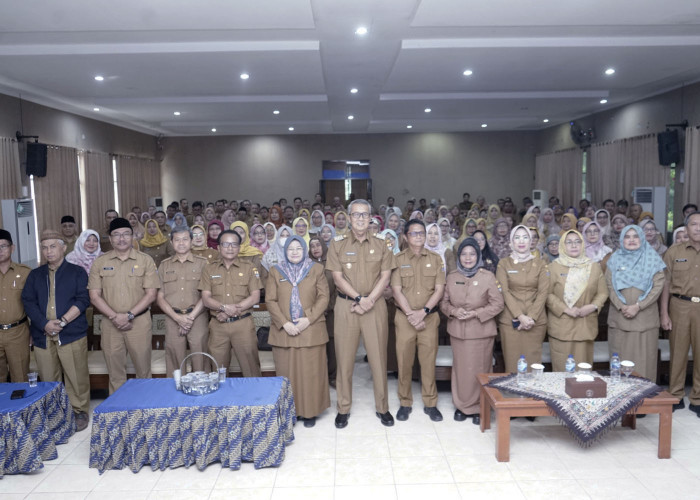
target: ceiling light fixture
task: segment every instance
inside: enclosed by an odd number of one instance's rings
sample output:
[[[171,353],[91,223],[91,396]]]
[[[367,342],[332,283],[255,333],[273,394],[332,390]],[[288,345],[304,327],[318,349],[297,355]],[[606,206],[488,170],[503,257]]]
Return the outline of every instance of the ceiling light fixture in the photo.
[[[240,77],[242,80],[246,80],[250,78],[250,75],[247,73],[241,73]]]
[[[544,120],[543,118],[543,123],[548,123],[549,121],[549,119],[545,118]]]
[[[211,131],[211,132],[215,132],[218,130],[216,128],[212,128]]]
[[[294,131],[295,130],[294,127],[289,127],[288,130],[290,131]]]
[[[484,124],[481,124],[481,128],[486,128],[488,125],[486,123],[482,123]]]
[[[368,33],[368,29],[362,25],[355,30],[355,34],[359,36],[363,36],[367,34]]]
[[[356,88],[351,88],[350,92],[353,94],[357,94],[358,93],[358,89]]]
[[[615,73],[615,69],[613,68],[609,68],[605,70],[605,75],[607,75],[609,76],[614,74]]]
[[[601,99],[600,102],[600,104],[606,104],[608,102],[607,99]]]
[[[180,116],[181,114],[182,113],[178,111],[174,111],[173,115],[174,114],[176,116]]]
[[[464,76],[469,76],[473,75],[473,71],[469,69],[466,69],[463,73]]]
[[[100,108],[98,107],[94,107],[93,110],[94,111],[98,112],[99,110],[100,112]]]
[[[348,115],[347,119],[349,120],[353,120],[354,118],[354,116],[352,115]]]
[[[431,108],[425,108],[424,111],[426,113],[430,113],[432,111]]]
[[[94,77],[95,80],[100,82],[104,80],[104,77],[100,75],[98,75]]]
[[[411,125],[407,125],[406,127],[407,129],[411,129],[414,127]]]
[[[279,115],[280,113],[280,111],[278,110],[274,110],[273,113],[275,115]]]

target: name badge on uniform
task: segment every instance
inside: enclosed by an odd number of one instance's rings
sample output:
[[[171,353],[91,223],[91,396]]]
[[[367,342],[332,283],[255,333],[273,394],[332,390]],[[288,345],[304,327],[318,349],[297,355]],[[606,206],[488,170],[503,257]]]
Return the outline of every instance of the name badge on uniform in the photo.
[[[221,278],[221,275],[211,275],[210,277],[213,279],[217,278]]]
[[[283,282],[287,282],[287,279],[286,278],[282,278],[278,281]]]
[[[350,255],[353,256],[357,254],[354,252],[346,252],[346,255]]]
[[[114,267],[103,267],[103,270],[107,270],[109,271],[114,270]]]
[[[516,274],[520,271],[516,270],[507,270],[507,273],[512,274]]]
[[[568,273],[560,273],[560,276],[563,277],[567,277],[568,275]]]
[[[463,282],[456,282],[457,285],[464,285],[467,283]]]
[[[675,262],[686,262],[689,260],[685,259],[675,259]]]
[[[168,270],[170,271],[166,271],[165,274],[169,274],[174,273],[176,272],[173,270]]]
[[[409,264],[405,264],[400,266],[402,267],[400,268],[409,268],[412,266]]]

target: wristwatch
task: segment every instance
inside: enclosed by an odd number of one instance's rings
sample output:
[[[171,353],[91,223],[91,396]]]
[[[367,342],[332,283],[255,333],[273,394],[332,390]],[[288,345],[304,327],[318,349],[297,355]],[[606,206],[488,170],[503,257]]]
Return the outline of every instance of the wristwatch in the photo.
[[[66,320],[62,317],[60,319],[59,326],[62,328],[64,328],[67,324]]]
[[[430,314],[431,310],[427,307],[423,307],[423,309],[426,314]]]
[[[360,302],[362,298],[362,297],[363,296],[359,295],[355,297],[354,300],[356,303],[360,303]]]
[[[127,314],[128,321],[133,321],[135,317],[135,315],[130,311],[128,311]]]

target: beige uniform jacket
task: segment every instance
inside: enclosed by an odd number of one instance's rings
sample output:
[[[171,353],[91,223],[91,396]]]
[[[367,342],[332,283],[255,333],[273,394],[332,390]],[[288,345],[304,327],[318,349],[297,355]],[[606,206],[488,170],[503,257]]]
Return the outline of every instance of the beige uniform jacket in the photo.
[[[396,266],[394,256],[387,246],[383,237],[367,235],[366,239],[361,242],[356,239],[352,231],[348,231],[347,235],[337,237],[332,241],[328,251],[326,269],[335,272],[342,272],[343,276],[360,295],[367,296],[373,289],[380,277],[382,271],[392,271]]]
[[[141,246],[141,251],[146,254],[150,256],[154,261],[157,268],[163,260],[174,255],[175,255],[175,251],[170,240],[160,245],[153,247],[149,247]]]
[[[412,310],[422,309],[435,291],[436,285],[445,285],[445,270],[440,256],[433,252],[423,248],[420,255],[416,256],[411,249],[406,249],[395,256],[397,267],[392,272],[390,284],[392,287],[401,286],[402,293],[406,298]]]
[[[171,307],[181,310],[185,310],[196,305],[200,298],[201,294],[198,287],[202,274],[204,268],[208,263],[206,258],[189,254],[183,263],[176,256],[165,259],[158,268],[158,273],[161,283],[161,289],[165,299]]]
[[[511,256],[500,260],[497,268],[496,277],[502,288],[505,304],[505,309],[501,315],[500,322],[510,326],[513,319],[523,314],[527,315],[534,320],[536,325],[545,325],[547,321],[545,307],[550,285],[547,263],[540,259],[534,258],[522,263],[515,263]]]
[[[556,339],[564,341],[581,341],[594,340],[598,333],[598,316],[597,312],[592,313],[583,318],[573,318],[563,312],[568,307],[563,300],[565,287],[569,268],[555,261],[549,264],[550,280],[550,290],[547,299],[547,306],[549,310],[549,334]],[[600,264],[593,262],[591,266],[591,272],[585,290],[573,306],[578,307],[589,304],[595,304],[600,312],[608,297],[608,288]]]
[[[620,311],[624,304],[617,295],[612,286],[612,273],[610,269],[605,272],[606,282],[608,288],[611,305],[608,316],[608,324],[610,327],[625,331],[634,332],[640,332],[660,327],[660,323],[659,312],[657,304],[658,299],[662,293],[665,281],[664,272],[660,271],[654,275],[652,288],[645,298],[639,303],[640,309],[639,313],[632,319],[625,318]],[[625,297],[626,305],[636,304],[643,291],[636,288],[632,287],[621,290],[621,294]]]
[[[445,292],[440,304],[440,309],[448,318],[447,330],[450,335],[460,339],[475,339],[495,336],[498,332],[495,318],[504,308],[504,298],[500,286],[493,273],[482,268],[470,279],[456,270],[447,275]],[[452,315],[459,308],[477,312],[476,317],[465,320],[459,320]]]
[[[210,263],[220,259],[220,255],[217,249],[208,248],[201,249],[192,249],[191,252],[195,255],[206,258],[209,264]]]
[[[289,336],[281,326],[291,320],[290,305],[292,286],[276,267],[271,268],[266,283],[266,303],[271,319],[271,324],[269,340],[270,345],[281,347],[307,347],[325,344],[329,340],[326,327],[325,314],[329,299],[329,289],[323,266],[320,264],[314,263],[307,275],[299,284],[299,294],[304,316],[309,319],[310,325],[297,336]]]
[[[245,260],[237,257],[227,270],[222,260],[207,264],[203,270],[201,280],[198,287],[200,291],[210,291],[213,299],[225,304],[236,304],[248,297],[256,290],[263,288],[259,272],[249,260]],[[252,308],[240,313],[245,314],[252,311]]]
[[[16,262],[11,262],[8,271],[4,274],[0,271],[0,324],[7,325],[17,322],[25,317],[25,313],[21,295],[27,278],[32,269],[27,266]]]
[[[662,257],[667,267],[665,271],[666,278],[670,283],[670,293],[694,297],[700,297],[700,253],[689,243],[672,245]]]

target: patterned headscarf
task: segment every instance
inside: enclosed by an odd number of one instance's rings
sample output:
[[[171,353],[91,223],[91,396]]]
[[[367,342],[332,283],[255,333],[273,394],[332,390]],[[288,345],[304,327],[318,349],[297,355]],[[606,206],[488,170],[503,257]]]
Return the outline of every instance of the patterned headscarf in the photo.
[[[494,222],[492,238],[489,243],[493,251],[498,257],[500,259],[507,257],[511,252],[510,239],[508,235],[502,236],[497,233],[497,227],[501,224],[506,224],[508,227],[508,221],[504,218],[499,218]]]
[[[296,323],[301,317],[304,317],[304,312],[301,305],[298,285],[308,274],[309,271],[314,264],[308,255],[308,249],[306,243],[303,238],[297,235],[294,235],[288,238],[284,247],[284,258],[277,263],[275,267],[292,286],[292,292],[290,300],[290,315],[292,322]],[[295,241],[299,242],[302,248],[302,253],[303,257],[300,263],[294,264],[290,262],[287,256],[287,252],[290,244]]]
[[[399,243],[399,239],[395,231],[391,229],[386,229],[380,233],[379,234],[384,237],[385,241],[386,240],[386,236],[389,235],[393,237],[394,241],[393,245],[390,249],[394,255],[398,254],[400,252]]]
[[[296,218],[295,218],[292,224],[293,231],[294,231],[293,235],[298,235],[296,231],[296,225],[301,222],[302,223],[306,225],[306,230],[304,234],[305,235],[301,235],[307,245],[308,245],[309,235],[309,223],[306,217],[300,216]]]
[[[633,286],[644,292],[637,300],[641,301],[648,295],[652,288],[654,275],[667,267],[662,259],[646,240],[642,228],[636,225],[630,225],[622,229],[620,236],[620,249],[613,253],[607,263],[607,267],[611,270],[613,289],[621,301],[626,304],[626,300],[620,291]],[[636,231],[640,239],[640,247],[636,250],[628,250],[624,248],[624,235],[631,230]]]
[[[319,233],[322,227],[325,222],[325,216],[321,210],[314,210],[312,213],[311,217],[310,226],[308,230],[309,233]],[[320,226],[314,226],[313,221],[313,215],[317,213],[321,215],[321,219],[322,221]]]
[[[239,227],[243,230],[245,234],[242,240],[239,251],[238,256],[243,257],[247,257],[251,256],[262,255],[263,252],[250,244],[250,238],[247,223],[240,221],[236,221],[230,225],[230,229],[232,230],[237,227]]]
[[[437,254],[441,257],[443,264],[444,269],[447,269],[444,254],[445,256],[446,247],[443,242],[442,239],[439,226],[435,223],[432,223],[426,226],[426,239],[424,245],[425,248]],[[437,229],[438,233],[438,244],[435,246],[430,246],[428,243],[427,233],[433,227]]]
[[[585,254],[595,262],[600,262],[608,254],[613,250],[606,246],[603,239],[603,232],[599,224],[595,221],[591,221],[584,226],[583,231],[585,246]],[[593,226],[597,227],[599,231],[599,240],[595,243],[590,243],[585,235],[587,230]]]
[[[87,229],[80,234],[74,246],[74,250],[66,255],[65,260],[73,264],[81,266],[89,275],[92,264],[96,258],[103,254],[99,246],[100,236],[95,230]],[[96,251],[91,253],[84,249],[84,245],[89,236],[91,235],[96,237],[98,243]]]
[[[588,283],[591,274],[592,262],[590,258],[582,251],[578,257],[571,257],[567,252],[567,248],[565,241],[567,235],[572,234],[576,236],[581,240],[582,244],[584,240],[581,234],[575,230],[567,230],[559,241],[559,255],[557,262],[569,269],[565,283],[563,300],[569,308],[573,307],[584,292]]]
[[[458,272],[469,278],[473,277],[477,273],[480,268],[484,267],[484,263],[482,257],[482,253],[477,242],[474,238],[470,237],[463,240],[460,244],[456,253],[456,263]],[[471,246],[475,250],[477,257],[477,261],[474,267],[470,268],[466,268],[462,266],[460,259],[463,249],[468,246]]]
[[[207,229],[207,247],[214,249],[218,249],[218,238],[211,238],[209,235],[209,228],[213,225],[218,225],[223,233],[224,229],[224,225],[220,220],[214,219],[209,222]]]
[[[250,243],[253,247],[257,248],[263,255],[270,247],[266,234],[265,239],[265,243],[261,244],[256,243],[252,237]],[[252,226],[250,233],[254,235],[256,227],[260,227],[265,231],[264,225],[257,223]]]

